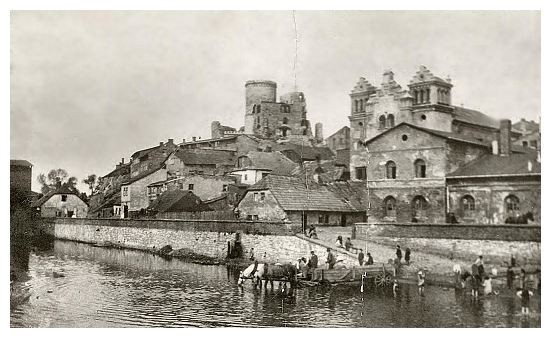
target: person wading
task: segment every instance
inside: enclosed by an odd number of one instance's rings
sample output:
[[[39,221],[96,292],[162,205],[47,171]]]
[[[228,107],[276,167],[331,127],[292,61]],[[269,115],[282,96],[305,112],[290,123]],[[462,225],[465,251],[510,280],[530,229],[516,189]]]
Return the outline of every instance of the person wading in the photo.
[[[336,264],[336,259],[333,253],[332,253],[330,248],[327,248],[327,256],[326,263],[328,264],[328,268],[331,269],[333,269],[335,264]]]
[[[358,261],[360,266],[362,266],[364,261],[364,256],[363,249],[360,249],[360,251],[358,255]]]
[[[402,252],[399,244],[398,246],[397,244],[396,249],[397,247],[396,252],[396,256],[399,264],[400,263],[401,263],[402,256]]]

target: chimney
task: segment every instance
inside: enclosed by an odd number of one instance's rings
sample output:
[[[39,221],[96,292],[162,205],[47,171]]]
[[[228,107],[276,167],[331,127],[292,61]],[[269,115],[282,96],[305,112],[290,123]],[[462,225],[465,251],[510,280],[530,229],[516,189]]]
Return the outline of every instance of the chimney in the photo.
[[[323,124],[319,122],[315,124],[315,139],[317,143],[322,143],[323,141]]]
[[[492,154],[494,155],[498,155],[499,153],[498,142],[497,140],[493,140],[491,143],[492,149]]]
[[[159,146],[162,146],[163,144],[162,140],[160,143],[159,141]]]
[[[124,164],[125,163],[125,159],[123,158],[121,158],[121,164]]]
[[[184,137],[182,140],[182,143],[186,143],[186,139]]]
[[[194,142],[196,141],[196,137],[194,135],[192,138],[193,143]]]
[[[168,144],[173,145],[173,143],[174,139],[170,138],[168,140]]]
[[[511,153],[511,120],[501,120],[500,123],[500,130],[499,141],[500,155],[503,156],[509,156]]]

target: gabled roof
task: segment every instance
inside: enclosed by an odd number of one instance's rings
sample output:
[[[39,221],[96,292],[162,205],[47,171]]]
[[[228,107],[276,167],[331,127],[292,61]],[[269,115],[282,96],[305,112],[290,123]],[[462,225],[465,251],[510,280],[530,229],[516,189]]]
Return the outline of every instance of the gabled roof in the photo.
[[[318,158],[321,160],[328,160],[334,158],[334,154],[329,147],[324,146],[322,147],[315,147],[311,146],[292,143],[287,143],[277,146],[277,149],[292,160],[296,158],[298,159],[302,159],[302,161],[314,161]]]
[[[39,199],[32,203],[32,207],[39,207],[41,206],[53,196],[56,195],[60,194],[67,195],[71,194],[76,196],[80,199],[79,191],[75,188],[65,183],[61,185],[58,189],[50,191],[44,195]],[[84,200],[83,202],[87,204]]]
[[[306,210],[325,211],[348,212],[358,212],[363,211],[356,208],[354,203],[350,203],[350,196],[343,196],[340,192],[336,191],[325,185],[318,184],[310,180],[307,182],[304,178],[276,175],[268,175],[250,188],[249,191],[265,190],[269,190],[278,202],[282,209],[295,211]]]
[[[306,175],[309,177],[313,177],[313,175],[317,173],[321,178],[322,182],[326,182],[325,183],[338,181],[344,179],[344,174],[347,170],[345,166],[338,164],[336,160],[324,160],[326,161],[314,162],[307,162],[302,166],[298,166],[291,172],[292,176],[299,177],[303,177]]]
[[[177,149],[173,154],[181,160],[187,165],[233,165],[235,162],[235,151],[226,150],[218,149]]]
[[[134,177],[132,177],[122,182],[121,185],[127,185],[133,183],[146,177],[164,168],[165,168],[164,160],[163,162],[157,165],[151,169],[138,175]]]
[[[267,169],[271,170],[271,174],[288,175],[292,172],[297,168],[297,164],[292,161],[286,156],[279,152],[272,152],[250,151],[245,155],[250,161],[250,165],[238,169]]]
[[[529,152],[531,153],[514,153],[508,156],[504,156],[489,154],[485,155],[466,164],[446,176],[448,178],[475,177],[500,176],[518,176],[541,175],[541,163],[537,161],[537,153]],[[531,172],[529,169],[529,162],[531,162]]]
[[[468,136],[450,132],[447,132],[420,127],[406,122],[403,122],[399,124],[376,135],[367,141],[368,144],[382,136],[393,131],[402,126],[406,126],[423,131],[435,136],[454,141],[468,143],[484,147],[489,147],[489,144],[475,139]]]
[[[345,126],[341,128],[326,138],[327,139],[328,139],[346,130],[350,130],[350,127],[346,126]]]
[[[157,199],[153,201],[149,207],[149,209],[159,212],[182,212],[205,211],[210,210],[192,191],[186,190],[169,190],[161,194]]]
[[[10,159],[10,166],[17,166],[32,167],[33,165],[29,162],[25,160]]]

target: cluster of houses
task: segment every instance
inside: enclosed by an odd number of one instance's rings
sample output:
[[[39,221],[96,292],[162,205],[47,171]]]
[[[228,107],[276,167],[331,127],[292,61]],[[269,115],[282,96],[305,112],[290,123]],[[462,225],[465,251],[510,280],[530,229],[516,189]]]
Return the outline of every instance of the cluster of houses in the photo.
[[[77,196],[69,191],[54,192],[59,198],[45,197],[42,206],[51,216],[109,218],[154,217],[187,218],[191,215],[214,213],[244,220],[285,220],[310,225],[345,225],[363,221],[378,222],[469,223],[498,224],[508,222],[539,222],[541,197],[540,130],[537,122],[523,120],[513,124],[508,120],[496,120],[482,112],[452,105],[452,81],[435,76],[422,65],[404,90],[395,80],[392,71],[385,71],[381,85],[377,87],[362,77],[351,92],[350,124],[323,140],[321,123],[316,124],[313,132],[307,116],[305,96],[300,92],[289,93],[276,100],[276,84],[271,81],[247,81],[245,126],[238,129],[212,122],[210,139],[194,138],[177,143],[172,139],[150,148],[136,151],[125,164],[124,157],[113,171],[102,177],[87,210],[70,196]]]

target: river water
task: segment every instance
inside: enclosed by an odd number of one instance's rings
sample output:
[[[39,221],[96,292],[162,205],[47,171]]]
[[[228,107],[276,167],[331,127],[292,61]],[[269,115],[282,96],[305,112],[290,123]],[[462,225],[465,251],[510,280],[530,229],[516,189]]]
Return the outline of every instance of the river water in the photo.
[[[527,318],[520,315],[520,301],[510,296],[494,296],[475,301],[463,293],[438,287],[427,287],[424,297],[418,295],[415,285],[402,285],[395,296],[391,290],[367,289],[361,294],[359,287],[305,288],[296,290],[294,295],[282,295],[270,290],[255,290],[249,281],[242,287],[237,286],[237,271],[225,266],[206,266],[165,259],[143,252],[96,247],[79,243],[55,241],[52,249],[30,253],[28,280],[15,284],[15,290],[25,290],[25,296],[11,306],[11,327],[210,327],[229,326],[262,327],[286,326],[299,327],[541,327],[539,294],[534,297],[531,303],[533,314]]]

